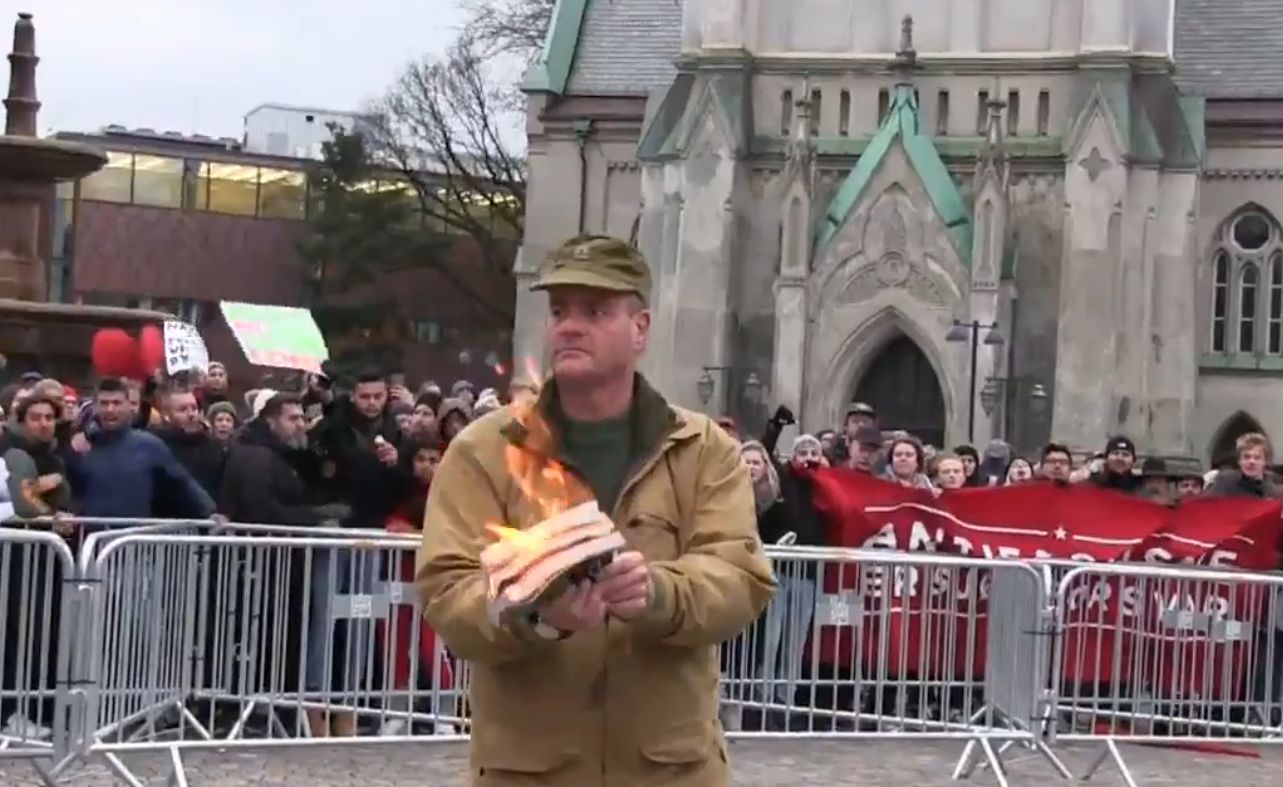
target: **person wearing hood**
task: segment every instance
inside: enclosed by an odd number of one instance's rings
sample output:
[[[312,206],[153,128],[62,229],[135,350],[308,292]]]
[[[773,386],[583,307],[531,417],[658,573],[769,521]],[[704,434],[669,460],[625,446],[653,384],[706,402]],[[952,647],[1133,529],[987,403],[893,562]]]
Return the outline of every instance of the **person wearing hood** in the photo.
[[[0,556],[0,575],[7,583],[12,614],[8,614],[0,644],[0,664],[5,672],[0,678],[0,689],[34,694],[44,689],[53,690],[53,670],[41,670],[38,665],[55,663],[61,608],[61,572],[58,561],[22,559],[23,550],[15,549]],[[15,405],[13,419],[4,425],[0,462],[5,469],[6,494],[17,518],[28,520],[57,516],[70,510],[71,495],[62,461],[56,450],[56,428],[63,409],[62,399],[33,392]],[[3,699],[0,703],[0,718],[5,719],[3,733],[14,737],[37,739],[47,737],[50,731],[44,721],[53,718],[52,702]],[[44,610],[41,614],[17,615],[19,599],[32,610]],[[66,538],[72,534],[70,527],[56,522],[53,528]]]
[[[198,399],[201,406],[208,408],[216,404],[229,401],[229,378],[225,364],[214,361],[209,363],[203,377]]]
[[[201,419],[196,394],[189,390],[172,390],[164,397],[165,423],[154,431],[174,456],[212,497],[218,497],[225,463],[225,452],[222,444],[213,438]],[[167,505],[158,505],[158,514],[163,517],[167,511]]]
[[[1141,491],[1143,484],[1143,478],[1135,473],[1136,457],[1135,445],[1129,437],[1119,435],[1112,438],[1107,443],[1103,465],[1099,471],[1091,475],[1087,482],[1100,488],[1109,489],[1127,494],[1135,494]]]
[[[226,450],[234,443],[240,422],[239,416],[234,405],[228,401],[223,401],[210,406],[206,414],[206,419],[209,425],[210,436]]]
[[[464,399],[452,398],[443,401],[438,411],[438,424],[442,438],[447,446],[464,430],[473,419],[471,406]]]
[[[1010,445],[1000,439],[993,439],[987,445],[977,471],[977,486],[985,487],[1000,486],[1005,485],[1007,478],[1007,471],[1013,457],[1013,453]]]

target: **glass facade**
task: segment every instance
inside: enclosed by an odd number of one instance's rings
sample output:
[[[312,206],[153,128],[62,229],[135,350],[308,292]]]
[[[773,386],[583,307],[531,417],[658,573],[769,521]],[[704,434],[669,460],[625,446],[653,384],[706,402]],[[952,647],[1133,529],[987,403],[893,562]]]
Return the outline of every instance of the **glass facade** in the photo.
[[[79,181],[80,199],[272,219],[301,220],[320,208],[320,193],[310,193],[307,174],[304,170],[260,166],[255,164],[206,161],[197,158],[110,151],[105,168]],[[517,233],[507,222],[495,218],[491,200],[502,211],[502,199],[479,194],[458,194],[442,188],[428,195],[429,203],[425,212],[415,188],[402,180],[371,180],[355,187],[370,192],[399,192],[411,207],[413,225],[441,234],[466,234],[468,227],[485,228],[503,240]]]
[[[168,208],[207,211],[251,217],[304,220],[308,212],[307,178],[303,171],[244,164],[204,161],[197,159],[124,152],[109,151],[107,166],[79,182],[81,199]]]

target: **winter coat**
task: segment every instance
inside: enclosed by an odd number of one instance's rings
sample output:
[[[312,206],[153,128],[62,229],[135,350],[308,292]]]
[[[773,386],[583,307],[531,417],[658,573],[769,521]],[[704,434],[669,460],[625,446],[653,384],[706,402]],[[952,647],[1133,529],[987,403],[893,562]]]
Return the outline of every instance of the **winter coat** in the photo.
[[[222,478],[219,496],[220,509],[231,521],[240,523],[309,526],[320,524],[324,518],[312,503],[307,486],[292,459],[296,453],[274,436],[265,422],[256,419],[243,430],[228,456]]]
[[[226,458],[225,448],[212,438],[207,431],[189,432],[168,425],[154,431],[156,435],[164,442],[176,458],[188,471],[197,482],[214,498],[218,496]]]
[[[734,441],[708,417],[671,406],[639,376],[634,395],[634,443],[642,449],[610,515],[626,539],[649,563],[654,590],[652,609],[631,622],[608,619],[601,627],[557,641],[541,638],[527,618],[493,623],[488,615],[486,583],[478,564],[488,522],[527,528],[541,518],[537,504],[526,498],[506,467],[505,454],[512,446],[539,465],[552,458],[567,464],[553,431],[522,425],[509,407],[477,420],[452,443],[435,475],[430,492],[417,578],[427,619],[456,656],[471,662],[471,784],[492,785],[723,787],[731,782],[719,717],[717,645],[737,635],[758,617],[774,593],[775,582],[756,530],[753,492]],[[536,408],[546,423],[557,409],[555,381],[545,386]]]
[[[216,511],[213,499],[194,479],[159,438],[147,431],[125,427],[111,430],[89,429],[84,432],[92,447],[87,453],[71,455],[68,469],[77,511],[87,518],[114,518],[147,519],[153,516],[153,501],[161,496],[172,505],[171,515],[183,518],[206,519]]]
[[[56,513],[69,511],[71,507],[71,491],[66,476],[66,470],[54,443],[40,443],[29,438],[21,426],[5,423],[3,440],[0,446],[0,458],[5,466],[7,498],[14,507],[14,516],[24,519],[52,516]],[[53,488],[43,491],[38,487],[41,477],[59,481]]]
[[[376,456],[378,438],[398,449],[399,459],[403,460],[411,447],[402,437],[394,419],[385,411],[377,421],[369,422],[358,413],[349,399],[343,397],[311,432],[311,441],[319,460],[321,479],[332,501],[346,503],[352,511],[350,526],[366,528],[382,528],[388,517],[404,502],[412,487],[412,475],[408,472],[409,463],[401,461],[392,466],[385,465]]]

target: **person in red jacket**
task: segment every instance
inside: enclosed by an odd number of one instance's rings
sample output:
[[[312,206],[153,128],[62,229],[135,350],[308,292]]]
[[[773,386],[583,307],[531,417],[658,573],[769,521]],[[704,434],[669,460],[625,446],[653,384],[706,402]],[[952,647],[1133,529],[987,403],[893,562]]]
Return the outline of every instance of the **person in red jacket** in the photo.
[[[393,658],[394,690],[407,693],[388,710],[407,712],[413,709],[411,699],[422,689],[444,691],[453,688],[453,666],[444,651],[438,650],[435,632],[420,618],[416,659],[414,623],[418,616],[414,607],[407,603],[398,609],[393,620],[394,630],[390,633],[386,625],[379,627],[385,653],[391,650]],[[445,447],[435,428],[417,437],[411,461],[415,485],[407,500],[387,520],[387,530],[395,533],[418,534],[422,530],[428,492]],[[408,585],[413,582],[415,557],[413,549],[405,549],[393,570],[392,582]],[[389,717],[382,729],[382,735],[399,735],[406,731],[406,718]],[[436,715],[452,715],[453,707],[438,699],[431,711]],[[454,733],[450,724],[438,724],[438,733]],[[432,692],[433,699],[441,696],[436,692]]]

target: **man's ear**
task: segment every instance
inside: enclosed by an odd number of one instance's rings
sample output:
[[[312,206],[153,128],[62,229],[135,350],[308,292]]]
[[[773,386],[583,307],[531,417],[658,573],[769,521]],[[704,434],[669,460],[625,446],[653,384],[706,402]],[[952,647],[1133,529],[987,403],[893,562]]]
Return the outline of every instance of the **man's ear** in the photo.
[[[641,352],[646,349],[651,321],[651,314],[648,310],[644,309],[637,312],[633,317],[634,332],[633,339],[634,347],[636,351]]]

